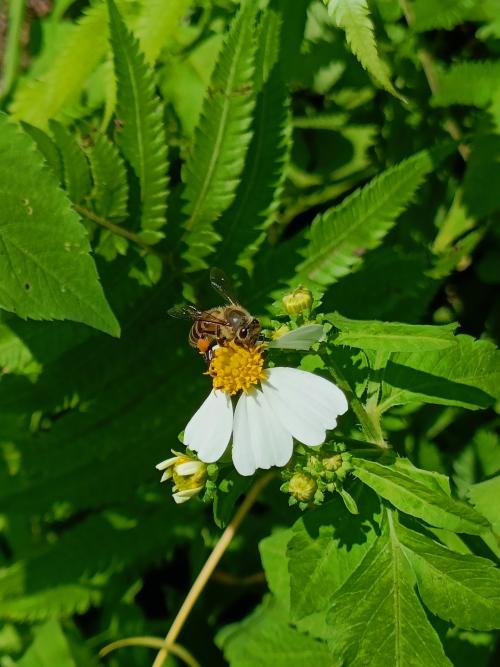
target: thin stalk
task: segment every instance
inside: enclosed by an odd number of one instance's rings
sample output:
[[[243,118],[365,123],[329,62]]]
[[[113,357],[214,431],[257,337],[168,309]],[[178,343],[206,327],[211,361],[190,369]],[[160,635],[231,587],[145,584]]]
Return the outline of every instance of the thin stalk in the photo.
[[[159,257],[163,260],[168,260],[168,258],[160,253],[150,245],[146,243],[136,234],[128,230],[121,226],[114,223],[107,219],[96,214],[92,211],[78,204],[73,204],[73,208],[84,217],[106,228],[116,235],[121,236],[131,241],[146,251]]]
[[[138,646],[150,648],[160,649],[165,645],[165,641],[161,638],[146,636],[137,636],[116,641],[107,645],[99,652],[99,656],[103,657],[118,649],[130,646]],[[189,667],[201,667],[197,660],[182,646],[178,644],[172,644],[170,647],[170,652],[180,658]]]
[[[439,91],[438,79],[436,72],[434,59],[431,53],[427,49],[420,47],[416,53],[420,61],[430,89],[435,96]],[[464,161],[467,162],[470,156],[470,148],[466,145],[462,143],[462,132],[457,122],[451,118],[446,118],[443,124],[445,129],[455,141],[459,142],[458,149]],[[414,22],[414,15],[410,0],[399,0],[401,8],[405,17],[407,24],[411,28]]]
[[[152,667],[162,667],[167,657],[172,645],[176,640],[182,629],[191,611],[219,562],[232,540],[239,526],[254,504],[263,489],[276,474],[272,471],[258,479],[248,493],[229,524],[224,531],[208,558],[193,584],[173,622],[165,638],[164,646],[157,655]]]
[[[2,69],[3,75],[0,87],[0,98],[6,97],[10,91],[16,78],[18,68],[21,45],[20,41],[25,9],[25,0],[11,0],[8,4],[9,8],[8,17],[8,31]]]

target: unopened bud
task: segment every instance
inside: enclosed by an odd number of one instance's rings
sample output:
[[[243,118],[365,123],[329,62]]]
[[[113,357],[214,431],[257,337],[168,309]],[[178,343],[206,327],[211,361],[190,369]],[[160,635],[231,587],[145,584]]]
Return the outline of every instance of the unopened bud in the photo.
[[[337,471],[341,467],[343,463],[343,459],[341,454],[335,454],[330,457],[323,459],[323,466],[325,470],[333,472]]]
[[[302,472],[296,472],[291,478],[288,484],[288,492],[298,500],[304,502],[308,502],[312,500],[317,489],[317,483],[312,477]]]
[[[311,291],[304,287],[300,286],[283,297],[282,300],[283,305],[286,311],[289,315],[297,315],[311,310],[313,302],[313,297]]]

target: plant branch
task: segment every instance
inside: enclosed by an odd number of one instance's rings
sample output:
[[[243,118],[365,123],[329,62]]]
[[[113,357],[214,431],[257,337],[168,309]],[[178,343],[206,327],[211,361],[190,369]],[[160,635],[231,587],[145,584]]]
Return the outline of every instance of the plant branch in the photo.
[[[165,647],[165,640],[160,638],[147,636],[138,636],[119,640],[109,644],[102,649],[99,653],[99,657],[104,657],[114,651],[121,648],[131,646],[139,646],[158,649]],[[172,654],[176,655],[189,667],[201,667],[197,660],[182,646],[174,643],[169,647]]]
[[[417,54],[431,91],[435,96],[439,91],[439,87],[438,78],[436,74],[435,63],[432,54],[426,49],[422,47],[418,49]],[[459,143],[458,150],[466,163],[470,156],[470,148],[462,142],[462,134],[458,124],[453,118],[447,118],[444,122],[444,127],[453,139]],[[399,0],[401,8],[405,17],[407,23],[410,28],[414,25],[414,15],[410,0]]]
[[[352,390],[340,367],[336,363],[330,354],[328,362],[333,375],[338,385],[347,396],[350,405],[357,417],[367,441],[375,444],[379,447],[389,449],[389,444],[385,441],[380,423],[380,419],[378,413],[374,411],[368,411]]]
[[[222,534],[190,589],[166,636],[164,645],[154,660],[153,667],[162,667],[172,646],[180,633],[191,611],[219,562],[232,540],[239,526],[254,504],[263,489],[275,475],[273,471],[259,478],[250,490],[235,514],[233,518]]]
[[[6,97],[9,93],[14,83],[16,78],[19,60],[21,41],[21,34],[25,9],[25,0],[11,0],[8,4],[8,28],[7,41],[3,61],[3,74],[0,86],[0,98]]]
[[[73,208],[79,213],[88,219],[106,228],[116,235],[121,236],[131,241],[149,253],[158,256],[164,261],[170,262],[168,257],[160,253],[150,245],[146,243],[136,234],[128,230],[121,226],[114,223],[107,219],[96,214],[92,211],[78,204],[73,203]]]

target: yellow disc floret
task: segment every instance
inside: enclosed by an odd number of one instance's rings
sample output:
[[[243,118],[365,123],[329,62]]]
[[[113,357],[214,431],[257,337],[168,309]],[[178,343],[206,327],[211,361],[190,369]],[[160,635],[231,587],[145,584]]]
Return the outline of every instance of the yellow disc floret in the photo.
[[[264,361],[263,356],[263,345],[244,347],[232,341],[227,344],[216,349],[207,374],[213,378],[213,389],[219,389],[231,395],[235,394],[242,390],[248,393],[253,387],[266,378],[265,372],[263,368]]]

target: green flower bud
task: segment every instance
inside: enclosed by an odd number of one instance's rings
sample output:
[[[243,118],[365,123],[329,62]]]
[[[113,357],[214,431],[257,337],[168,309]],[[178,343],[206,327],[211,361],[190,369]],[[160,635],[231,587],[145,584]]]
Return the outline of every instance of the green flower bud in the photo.
[[[313,302],[313,297],[311,291],[304,287],[300,286],[283,297],[282,300],[283,305],[286,311],[289,315],[297,315],[311,310]]]
[[[296,472],[291,478],[288,483],[288,492],[296,499],[303,502],[308,502],[313,499],[317,489],[317,483],[312,477],[302,472]]]
[[[326,471],[330,471],[334,472],[338,470],[343,464],[343,459],[341,454],[335,454],[331,456],[323,459],[323,466]]]

